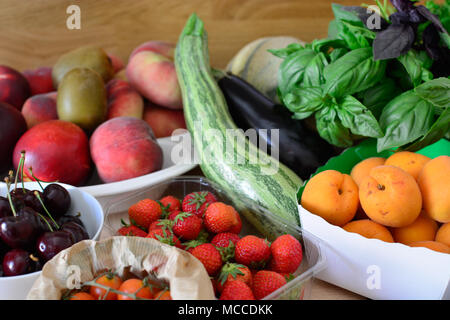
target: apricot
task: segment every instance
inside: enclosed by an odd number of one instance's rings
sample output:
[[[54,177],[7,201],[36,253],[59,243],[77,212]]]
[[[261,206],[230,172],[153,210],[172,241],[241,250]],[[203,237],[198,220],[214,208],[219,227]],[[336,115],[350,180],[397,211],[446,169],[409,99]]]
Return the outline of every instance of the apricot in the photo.
[[[392,166],[385,165],[372,168],[368,176],[362,180],[359,190],[359,196],[362,208],[370,219],[385,226],[394,227],[404,227],[414,222],[420,214],[422,207],[422,197],[416,181],[410,174],[399,168]]]
[[[446,245],[450,246],[450,223],[445,223],[447,224],[443,224],[438,230],[436,234],[435,241],[446,244]]]
[[[390,165],[398,167],[402,169],[410,174],[417,180],[419,174],[426,163],[431,160],[431,158],[417,153],[406,151],[400,151],[402,152],[397,152],[392,155],[386,159],[385,165]]]
[[[358,187],[349,174],[343,174],[334,170],[327,170],[317,174],[309,180],[304,189],[301,200],[301,205],[310,212],[320,216],[333,225],[342,226],[352,220],[358,208]]]
[[[420,242],[415,242],[410,244],[409,246],[412,247],[423,247],[439,252],[450,254],[450,247],[445,244],[439,242],[433,241],[418,241]]]
[[[435,220],[442,223],[450,222],[450,157],[444,155],[433,159],[427,162],[419,175],[418,182],[422,195],[423,201],[423,207],[430,217]]]
[[[393,238],[390,231],[385,227],[375,222],[368,219],[359,220],[350,222],[343,226],[343,229],[349,232],[361,234],[364,237],[371,239],[378,239],[387,242],[394,242]]]
[[[399,242],[407,245],[407,244],[420,241],[434,241],[435,237],[438,227],[437,223],[426,215],[426,213],[422,211],[421,215],[411,224],[404,227],[398,228],[393,228],[392,232],[395,242]]]
[[[372,157],[361,161],[353,167],[351,172],[350,174],[353,179],[358,186],[359,186],[362,179],[369,175],[370,170],[375,167],[382,165],[384,165],[386,159],[381,157]]]

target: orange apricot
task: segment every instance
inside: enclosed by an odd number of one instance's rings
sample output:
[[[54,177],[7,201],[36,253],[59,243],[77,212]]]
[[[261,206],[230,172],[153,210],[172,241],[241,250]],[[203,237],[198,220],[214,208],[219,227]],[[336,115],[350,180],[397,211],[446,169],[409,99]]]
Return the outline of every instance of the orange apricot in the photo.
[[[361,161],[353,167],[350,174],[352,178],[358,186],[359,186],[361,182],[365,177],[369,175],[371,169],[378,166],[386,164],[385,163],[386,158],[378,157],[372,157]]]
[[[371,239],[378,239],[387,242],[394,242],[393,238],[389,230],[385,227],[375,222],[368,219],[364,219],[362,220],[358,220],[350,222],[342,227],[343,229],[349,232],[361,234],[364,237]]]
[[[423,241],[434,241],[435,237],[438,227],[437,223],[426,215],[426,213],[422,211],[421,215],[411,224],[404,227],[397,228],[393,228],[392,232],[395,242],[399,242],[405,244],[409,244],[414,242]]]
[[[439,252],[450,254],[450,247],[442,243],[434,241],[418,241],[420,242],[416,242],[409,244],[409,246],[414,247],[423,247]]]
[[[402,169],[410,174],[417,180],[419,175],[423,167],[427,162],[431,160],[431,158],[417,153],[406,151],[401,151],[395,153],[386,159],[385,165],[390,165],[398,167]]]
[[[301,200],[301,205],[307,210],[322,217],[328,222],[334,225],[342,226],[352,220],[358,208],[358,188],[352,178],[347,174],[343,174],[334,170],[327,170],[317,174],[309,180],[304,189]]]
[[[367,177],[362,180],[359,190],[359,196],[362,208],[369,218],[374,221],[385,226],[394,227],[404,227],[414,222],[421,212],[422,204],[422,197],[417,183],[413,177],[402,169],[392,166],[383,165],[373,168]]]
[[[450,246],[450,223],[445,223],[447,224],[443,224],[438,230],[436,234],[435,241],[446,244],[446,245]]]

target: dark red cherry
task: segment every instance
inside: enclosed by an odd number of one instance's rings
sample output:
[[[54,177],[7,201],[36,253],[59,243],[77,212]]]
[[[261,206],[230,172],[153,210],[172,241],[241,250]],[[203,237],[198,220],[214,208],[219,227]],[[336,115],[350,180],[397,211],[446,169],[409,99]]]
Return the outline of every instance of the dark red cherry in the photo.
[[[45,212],[40,201],[39,200],[35,195],[36,190],[35,192],[34,190],[29,192],[25,195],[24,196],[22,200],[24,206],[29,207],[33,209],[37,212],[42,214],[46,213]],[[41,198],[43,197],[41,192],[37,191],[40,194]]]
[[[18,216],[12,216],[0,218],[0,237],[9,247],[14,248],[19,248],[23,249],[32,248],[37,236],[37,231],[34,225],[29,222],[27,218]]]
[[[70,195],[66,189],[60,185],[56,184],[50,184],[45,187],[43,194],[43,200],[46,207],[48,211],[52,214],[55,219],[63,215],[68,211],[70,207],[71,201]]]
[[[7,252],[4,258],[2,264],[4,276],[16,276],[26,274],[35,271],[35,263],[30,257],[30,253],[24,250],[20,249],[14,249],[8,252]]]
[[[65,214],[57,219],[57,223],[60,225],[62,225],[68,222],[73,222],[85,228],[84,224],[78,216],[71,215],[69,214]]]
[[[66,223],[62,225],[60,230],[71,234],[75,243],[76,243],[83,240],[89,239],[89,236],[85,228],[81,226],[74,222],[66,222]]]
[[[43,233],[44,232],[48,231],[49,229],[42,215],[41,216],[33,209],[29,207],[22,207],[17,213],[17,217],[21,217],[29,221],[29,223],[33,226],[36,231],[36,237]]]
[[[73,245],[73,241],[72,237],[69,233],[62,231],[55,231],[53,232],[47,232],[40,236],[37,241],[37,252],[44,262],[49,260],[61,251]]]
[[[8,216],[12,216],[13,214],[11,209],[10,204],[7,198],[3,197],[0,196],[0,218]]]

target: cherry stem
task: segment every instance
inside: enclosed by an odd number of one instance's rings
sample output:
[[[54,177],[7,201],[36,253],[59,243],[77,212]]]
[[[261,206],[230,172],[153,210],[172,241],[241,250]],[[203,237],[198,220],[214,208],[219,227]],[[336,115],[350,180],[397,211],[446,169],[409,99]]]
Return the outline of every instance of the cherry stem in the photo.
[[[32,170],[32,167],[29,167],[28,169],[31,174],[32,178],[36,181],[42,190],[43,192],[44,190],[44,189],[40,182],[41,182],[41,180],[37,178],[34,174]]]
[[[51,225],[44,216],[39,213],[37,213],[42,220],[46,223],[51,232],[52,232],[54,231],[52,227],[51,226]]]
[[[38,191],[35,191],[34,193],[36,197],[39,200],[45,211],[57,228],[58,229],[60,229],[60,227],[53,218],[45,206],[40,196]]]
[[[11,209],[15,218],[17,215],[16,211],[14,207],[10,193],[11,182],[9,178],[8,177],[4,180],[7,186],[7,197],[10,204]]]
[[[17,190],[18,179],[19,173],[20,172],[24,162],[25,153],[22,150],[21,155],[18,166],[16,173],[15,180],[15,189],[13,190]],[[23,177],[22,178],[23,180]]]
[[[24,176],[23,172],[24,173],[25,157],[25,151],[21,151],[21,158],[23,158],[23,160],[21,168],[21,173],[22,189],[24,193],[26,193],[25,190],[24,180]]]
[[[38,262],[40,260],[32,254],[31,255],[30,253],[29,258],[35,262]]]

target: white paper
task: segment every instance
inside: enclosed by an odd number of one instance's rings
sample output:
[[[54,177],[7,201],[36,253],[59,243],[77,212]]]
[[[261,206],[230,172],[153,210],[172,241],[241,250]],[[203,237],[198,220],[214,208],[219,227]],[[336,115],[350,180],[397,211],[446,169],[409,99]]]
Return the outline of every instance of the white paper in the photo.
[[[323,250],[327,260],[327,267],[317,275],[318,278],[351,291],[372,299],[393,299],[397,300],[410,299],[450,299],[450,254],[439,253],[426,248],[411,247],[398,243],[389,243],[376,239],[368,239],[356,233],[350,233],[339,227],[330,224],[320,217],[311,213],[299,205],[299,213],[302,227],[325,242]]]

